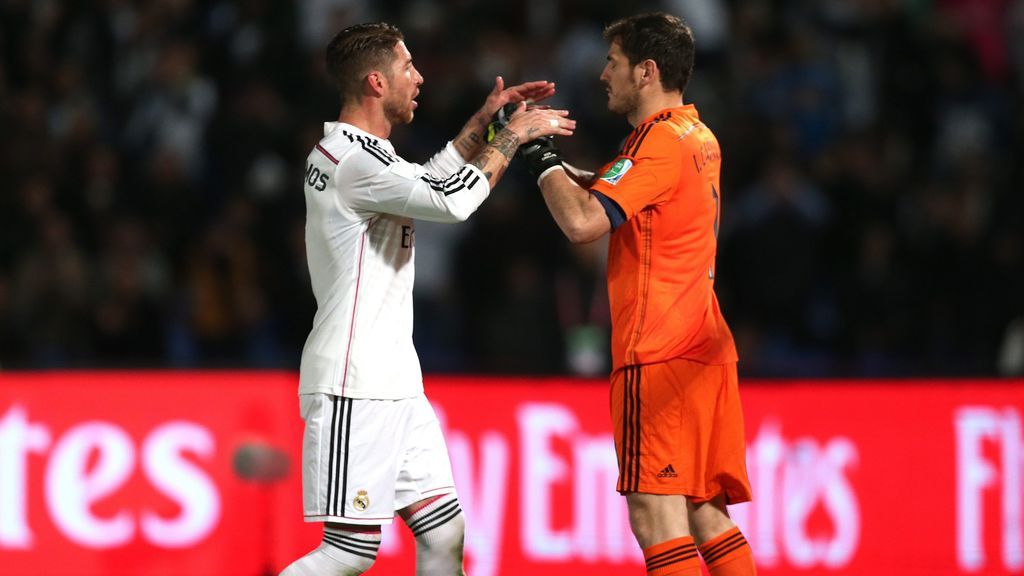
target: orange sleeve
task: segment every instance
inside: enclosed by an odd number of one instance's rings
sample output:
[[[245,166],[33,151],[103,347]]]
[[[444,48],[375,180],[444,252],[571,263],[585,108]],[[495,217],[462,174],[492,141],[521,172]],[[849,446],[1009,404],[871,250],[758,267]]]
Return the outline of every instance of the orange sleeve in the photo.
[[[645,208],[663,201],[678,187],[682,166],[677,135],[667,126],[652,124],[648,132],[640,137],[638,144],[623,152],[590,188],[613,200],[622,210],[627,220]]]

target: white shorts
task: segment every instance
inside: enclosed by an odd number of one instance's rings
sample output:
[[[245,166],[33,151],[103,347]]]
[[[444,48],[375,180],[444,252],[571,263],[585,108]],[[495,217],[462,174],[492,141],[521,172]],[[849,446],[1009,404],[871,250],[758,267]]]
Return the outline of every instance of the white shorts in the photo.
[[[300,394],[300,410],[305,423],[302,470],[304,519],[308,522],[330,522],[364,525],[391,524],[396,511],[429,497],[455,491],[450,460],[439,422],[432,407],[424,395],[400,400],[351,399],[322,393]]]

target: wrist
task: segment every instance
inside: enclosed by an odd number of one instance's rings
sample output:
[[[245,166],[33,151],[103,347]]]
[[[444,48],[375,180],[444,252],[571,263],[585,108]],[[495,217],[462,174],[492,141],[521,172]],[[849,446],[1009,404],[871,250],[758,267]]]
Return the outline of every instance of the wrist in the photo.
[[[477,131],[486,131],[487,127],[493,119],[494,114],[488,114],[484,108],[480,108],[470,119],[470,125]]]
[[[538,187],[540,186],[542,181],[548,176],[553,173],[560,170],[565,173],[565,168],[560,164],[546,168],[543,172],[541,172],[537,179],[537,183]]]

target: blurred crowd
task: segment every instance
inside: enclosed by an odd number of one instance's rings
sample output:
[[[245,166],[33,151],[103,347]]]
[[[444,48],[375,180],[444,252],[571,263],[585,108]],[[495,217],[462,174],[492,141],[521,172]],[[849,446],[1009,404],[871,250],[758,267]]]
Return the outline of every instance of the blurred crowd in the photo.
[[[760,376],[1014,375],[1024,372],[1024,0],[670,0],[622,3],[575,0],[528,0],[500,3],[466,0],[93,0],[0,0],[0,369],[78,367],[295,367],[315,309],[304,258],[302,177],[305,157],[339,107],[322,65],[323,48],[336,31],[355,22],[383,19],[399,25],[425,79],[416,121],[391,135],[397,150],[410,161],[423,161],[456,133],[501,74],[509,82],[548,78],[559,86],[553,104],[570,109],[580,125],[576,136],[559,143],[570,162],[593,169],[611,158],[630,126],[608,112],[598,77],[605,60],[602,25],[647,8],[680,14],[693,26],[698,48],[696,70],[686,95],[722,142],[724,199],[716,289],[738,342],[742,374]],[[416,342],[426,371],[600,375],[607,372],[608,317],[603,243],[570,246],[552,223],[529,176],[515,164],[484,206],[464,225],[417,224]]]

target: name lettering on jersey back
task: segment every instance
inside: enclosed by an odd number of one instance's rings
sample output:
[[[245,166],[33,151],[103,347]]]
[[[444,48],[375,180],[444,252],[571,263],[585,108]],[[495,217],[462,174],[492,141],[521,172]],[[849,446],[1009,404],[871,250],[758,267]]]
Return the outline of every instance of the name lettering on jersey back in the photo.
[[[721,161],[721,152],[717,141],[711,140],[701,143],[700,156],[699,160],[696,154],[693,157],[697,171],[700,173],[708,162]]]
[[[328,182],[330,178],[329,174],[321,172],[318,168],[311,164],[307,163],[305,173],[306,183],[317,191],[322,191],[326,189]]]
[[[401,247],[407,249],[412,247],[414,243],[414,239],[415,231],[412,225],[402,225],[402,240]]]

